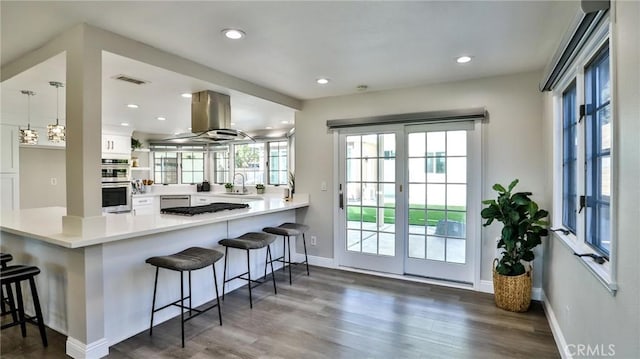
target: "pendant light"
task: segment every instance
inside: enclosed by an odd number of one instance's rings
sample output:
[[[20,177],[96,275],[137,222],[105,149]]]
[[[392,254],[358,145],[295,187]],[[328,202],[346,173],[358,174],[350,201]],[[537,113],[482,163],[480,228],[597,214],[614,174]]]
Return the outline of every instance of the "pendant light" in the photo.
[[[27,106],[28,120],[28,125],[27,129],[20,129],[20,144],[29,144],[33,145],[37,144],[38,140],[38,134],[36,130],[30,129],[30,98],[35,95],[35,92],[28,90],[21,90],[21,93],[28,96]]]
[[[66,139],[66,135],[65,126],[59,124],[59,88],[65,86],[62,82],[51,81],[48,83],[52,86],[56,87],[57,96],[56,99],[56,104],[57,108],[56,113],[56,124],[51,124],[47,126],[48,130],[48,140],[55,143],[64,142]]]

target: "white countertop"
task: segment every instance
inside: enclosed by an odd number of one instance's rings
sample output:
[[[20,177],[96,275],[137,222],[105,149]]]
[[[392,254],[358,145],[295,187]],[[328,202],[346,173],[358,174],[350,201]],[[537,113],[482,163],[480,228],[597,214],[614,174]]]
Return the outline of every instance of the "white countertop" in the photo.
[[[132,213],[116,214],[106,214],[106,227],[103,233],[91,236],[73,236],[62,233],[62,217],[66,215],[66,207],[50,207],[1,212],[0,230],[36,239],[67,248],[77,248],[100,244],[162,232],[182,229],[196,226],[228,221],[309,206],[309,196],[305,194],[296,194],[292,201],[286,201],[278,196],[264,196],[262,200],[247,198],[243,200],[251,207],[244,209],[237,209],[192,216],[185,216],[162,214],[136,215]],[[209,193],[214,196],[221,193]]]

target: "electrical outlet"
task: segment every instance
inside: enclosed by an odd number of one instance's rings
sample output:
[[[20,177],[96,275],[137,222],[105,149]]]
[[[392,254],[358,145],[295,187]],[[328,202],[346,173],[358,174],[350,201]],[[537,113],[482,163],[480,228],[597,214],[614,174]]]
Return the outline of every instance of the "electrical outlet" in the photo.
[[[56,184],[57,186],[57,178],[50,178],[50,181],[51,185],[55,186]]]
[[[310,243],[311,241],[311,245],[316,246],[317,244],[317,237],[315,236],[311,236]]]

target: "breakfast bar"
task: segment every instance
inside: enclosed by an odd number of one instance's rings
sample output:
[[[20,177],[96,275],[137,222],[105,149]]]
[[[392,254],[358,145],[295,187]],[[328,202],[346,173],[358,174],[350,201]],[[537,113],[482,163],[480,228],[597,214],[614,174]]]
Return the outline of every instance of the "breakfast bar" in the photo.
[[[11,253],[21,263],[38,266],[43,272],[36,279],[46,325],[67,335],[66,353],[73,357],[101,357],[108,354],[109,347],[148,328],[153,290],[154,268],[145,263],[146,258],[180,251],[191,246],[217,248],[219,240],[238,236],[249,231],[259,231],[265,227],[287,222],[295,222],[295,209],[309,206],[308,195],[298,194],[288,202],[276,196],[242,200],[248,207],[188,216],[158,213],[139,215],[132,213],[106,215],[106,226],[99,234],[84,236],[72,236],[62,233],[62,218],[66,213],[65,207],[50,207],[1,212],[2,251]],[[194,307],[212,300],[213,286],[210,273],[200,273],[196,271],[193,276],[194,289],[192,295]],[[159,282],[157,296],[159,302],[167,302],[179,297],[179,281],[172,279]],[[229,253],[229,274],[246,270],[246,259],[239,253]],[[154,319],[154,325],[167,320],[180,313],[177,308],[158,313]],[[264,267],[264,257],[256,256],[250,264],[258,274]],[[275,243],[271,250],[275,253],[282,253],[283,248]],[[218,263],[218,281],[222,283],[222,265]],[[242,284],[223,288],[227,293]]]

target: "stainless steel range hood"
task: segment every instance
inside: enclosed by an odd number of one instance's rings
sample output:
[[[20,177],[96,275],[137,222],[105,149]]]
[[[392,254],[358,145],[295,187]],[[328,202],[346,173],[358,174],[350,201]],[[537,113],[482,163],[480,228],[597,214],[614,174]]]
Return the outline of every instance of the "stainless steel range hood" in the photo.
[[[243,140],[254,140],[252,137],[239,130],[231,129],[231,115],[230,96],[208,90],[197,92],[192,94],[191,114],[191,133],[180,134],[165,140],[170,141],[178,141],[201,142],[213,143]]]

